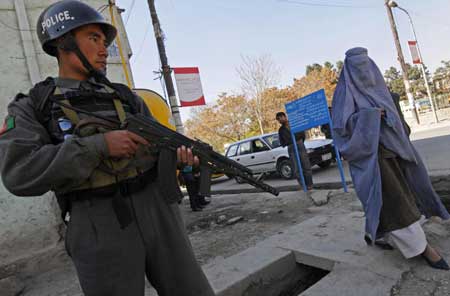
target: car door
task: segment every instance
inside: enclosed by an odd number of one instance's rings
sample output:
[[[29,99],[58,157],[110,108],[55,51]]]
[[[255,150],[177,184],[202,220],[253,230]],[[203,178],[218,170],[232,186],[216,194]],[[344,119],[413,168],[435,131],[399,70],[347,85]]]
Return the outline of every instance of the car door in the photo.
[[[252,153],[250,157],[252,162],[252,166],[251,169],[256,172],[268,172],[275,171],[276,167],[276,160],[269,146],[265,142],[260,139],[254,139],[251,144],[252,146]]]
[[[248,140],[250,141],[241,142],[239,145],[237,156],[233,159],[238,162],[242,165],[252,169],[252,165],[254,164],[254,158],[252,158],[252,148],[251,143],[252,141]]]

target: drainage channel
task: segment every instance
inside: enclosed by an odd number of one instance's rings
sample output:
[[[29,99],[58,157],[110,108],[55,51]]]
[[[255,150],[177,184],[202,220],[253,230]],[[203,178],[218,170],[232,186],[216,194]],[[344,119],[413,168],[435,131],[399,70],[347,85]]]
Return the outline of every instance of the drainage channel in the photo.
[[[327,275],[329,271],[302,264],[296,263],[287,271],[285,270],[276,272],[274,269],[272,274],[265,278],[259,277],[255,274],[254,280],[248,285],[246,289],[239,293],[240,296],[298,296],[318,282]],[[237,295],[234,293],[226,293],[222,295]]]
[[[299,296],[303,292],[318,282],[327,275],[329,274],[329,271],[301,264],[298,264],[298,269],[302,271],[301,273],[302,275],[300,278],[290,284],[286,289],[281,292],[278,296]]]

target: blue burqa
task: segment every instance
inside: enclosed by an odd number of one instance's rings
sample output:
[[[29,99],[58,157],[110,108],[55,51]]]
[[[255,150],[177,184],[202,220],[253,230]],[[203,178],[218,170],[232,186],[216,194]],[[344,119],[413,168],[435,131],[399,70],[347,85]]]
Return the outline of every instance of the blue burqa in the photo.
[[[335,143],[342,155],[349,163],[352,178],[356,192],[363,205],[366,216],[366,232],[373,241],[376,237],[382,203],[382,188],[378,156],[378,150],[379,144],[394,152],[403,160],[400,164],[408,184],[415,195],[416,203],[420,211],[427,217],[438,216],[444,219],[449,219],[450,215],[443,205],[439,197],[434,190],[425,167],[420,156],[411,143],[380,71],[376,65],[369,57],[365,48],[354,48],[347,51],[343,68],[334,94],[332,108],[332,118]],[[381,116],[381,110],[385,111],[385,116]]]

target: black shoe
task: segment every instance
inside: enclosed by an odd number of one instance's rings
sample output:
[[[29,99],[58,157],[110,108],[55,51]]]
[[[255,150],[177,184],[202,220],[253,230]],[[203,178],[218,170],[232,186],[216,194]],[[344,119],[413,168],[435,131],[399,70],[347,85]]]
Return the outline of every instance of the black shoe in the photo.
[[[197,208],[192,208],[192,211],[195,212],[202,211],[202,208],[200,207],[195,207]]]
[[[204,200],[202,201],[201,202],[200,200],[199,205],[204,207],[205,206],[211,203],[212,202],[208,200]]]
[[[387,242],[383,239],[378,239],[377,241],[376,239],[374,244],[378,247],[384,250],[394,250],[394,247]]]
[[[424,255],[421,256],[426,260],[426,261],[430,267],[437,269],[446,270],[450,270],[450,267],[446,261],[441,257],[441,259],[435,262],[433,262]]]

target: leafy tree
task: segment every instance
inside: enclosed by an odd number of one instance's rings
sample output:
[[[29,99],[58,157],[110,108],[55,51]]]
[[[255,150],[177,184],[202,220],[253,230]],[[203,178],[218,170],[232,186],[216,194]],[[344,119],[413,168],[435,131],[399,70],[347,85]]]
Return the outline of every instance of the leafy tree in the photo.
[[[390,67],[389,69],[385,71],[384,76],[387,85],[390,90],[400,95],[400,100],[407,100],[406,91],[404,84],[403,79],[401,72],[394,67]],[[414,97],[421,97],[427,95],[425,84],[423,77],[422,72],[417,66],[411,66],[410,64],[406,64],[407,70],[407,74],[410,82],[411,88]]]
[[[406,92],[401,72],[394,67],[391,66],[388,70],[385,71],[384,76],[387,85],[390,90],[391,91],[400,95],[400,100],[405,100],[407,99],[406,94]]]
[[[306,68],[306,73],[304,74],[309,75],[311,72],[316,71],[322,71],[320,70],[324,67],[323,66],[317,63],[315,63],[311,65],[307,65]]]
[[[448,79],[450,79],[450,60],[448,61],[442,60],[444,61],[441,61],[442,66],[438,67],[435,71],[434,75],[437,76],[442,76]]]
[[[450,60],[448,61],[443,61],[445,60],[441,61],[442,66],[438,67],[435,72],[434,75],[433,80],[433,84],[437,92],[437,93],[442,94],[448,94],[448,93],[450,89]]]
[[[315,70],[310,70],[308,74],[304,76],[294,80],[293,84],[290,88],[291,95],[291,99],[293,99],[305,96],[313,92],[324,88],[329,104],[331,104],[332,97],[336,86],[338,77],[336,72],[333,68],[327,67],[323,67],[319,65],[321,67],[313,66],[319,64],[315,64],[308,69],[313,69]]]
[[[343,68],[344,62],[341,60],[340,60],[336,62],[336,68],[337,76],[339,77],[341,72]]]
[[[240,95],[234,96],[228,96],[225,92],[219,95],[216,105],[198,108],[193,111],[193,116],[185,124],[188,136],[199,139],[212,145],[216,151],[223,151],[225,143],[235,142],[245,138],[249,135],[251,124],[254,119],[250,116],[254,113],[250,110],[250,105],[244,96]]]

